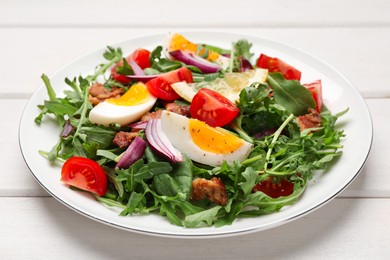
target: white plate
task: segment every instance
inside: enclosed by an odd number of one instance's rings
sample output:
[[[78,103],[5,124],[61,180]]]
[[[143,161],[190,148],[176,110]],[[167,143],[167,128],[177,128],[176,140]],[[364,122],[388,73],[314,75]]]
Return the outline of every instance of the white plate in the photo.
[[[302,71],[302,82],[307,82],[318,79],[322,79],[324,104],[334,113],[342,111],[348,107],[350,111],[341,118],[337,125],[344,130],[347,136],[343,142],[344,146],[342,157],[325,174],[317,174],[309,184],[307,189],[303,196],[296,204],[284,208],[279,212],[264,216],[236,220],[232,225],[218,228],[211,227],[192,229],[178,227],[170,224],[165,218],[156,215],[120,217],[118,212],[105,206],[86,194],[71,190],[60,182],[60,165],[52,165],[38,153],[38,149],[48,151],[58,141],[59,131],[57,125],[46,118],[41,127],[34,124],[34,119],[39,113],[37,105],[48,99],[45,87],[42,85],[32,96],[25,109],[20,122],[19,139],[22,153],[28,166],[38,182],[55,198],[70,208],[86,216],[103,223],[127,230],[152,235],[195,238],[202,237],[225,236],[268,229],[301,217],[328,202],[348,186],[361,170],[368,156],[372,141],[372,122],[367,106],[356,88],[343,75],[321,60],[303,51],[279,42],[252,36],[213,32],[207,32],[181,32],[189,39],[195,42],[207,43],[227,48],[231,47],[231,42],[243,38],[247,39],[254,44],[252,49],[258,57],[260,52],[280,58]],[[104,61],[102,54],[106,48],[102,48],[86,55],[70,63],[50,77],[57,94],[68,88],[64,82],[64,77],[71,77],[91,73],[95,66]],[[151,50],[158,45],[162,45],[166,39],[166,33],[128,40],[112,46],[122,48],[125,55],[136,48],[142,47]]]

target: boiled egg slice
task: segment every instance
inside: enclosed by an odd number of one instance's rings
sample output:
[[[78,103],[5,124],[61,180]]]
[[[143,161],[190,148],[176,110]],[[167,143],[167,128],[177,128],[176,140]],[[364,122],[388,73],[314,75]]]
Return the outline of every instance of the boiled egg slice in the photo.
[[[89,119],[91,123],[107,126],[115,123],[119,124],[123,126],[136,121],[140,119],[143,115],[151,109],[156,102],[157,98],[152,95],[148,90],[146,86],[142,83],[137,83],[130,87],[130,88],[125,94],[118,98],[111,98],[104,101],[100,103],[91,110],[89,115]]]
[[[195,54],[198,50],[199,45],[190,41],[182,35],[178,33],[172,33],[168,34],[165,50],[165,54],[168,58],[172,59],[172,58],[169,54],[169,52],[173,51],[178,50],[186,51]],[[216,52],[212,51],[208,51],[207,57],[205,57],[206,59],[219,65],[220,65],[223,70],[225,70],[229,67],[230,63],[230,58],[224,56],[219,54]]]
[[[161,124],[163,132],[174,147],[194,161],[203,164],[213,166],[220,166],[225,161],[230,164],[236,160],[241,161],[247,158],[252,149],[252,144],[247,142],[233,134],[221,128],[214,128],[199,120],[195,119],[190,119],[184,116],[163,110],[161,117]]]

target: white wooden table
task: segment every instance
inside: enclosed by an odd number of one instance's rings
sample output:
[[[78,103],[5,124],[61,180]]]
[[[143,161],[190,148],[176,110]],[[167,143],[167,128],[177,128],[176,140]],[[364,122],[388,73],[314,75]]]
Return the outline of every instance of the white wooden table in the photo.
[[[0,259],[203,259],[390,259],[390,158],[389,145],[390,119],[390,0],[365,0],[289,1],[285,0],[267,1],[252,0],[236,1],[230,0],[220,1],[200,0],[187,3],[181,0],[153,1],[116,1],[86,0],[51,1],[1,0],[0,5],[0,136]],[[305,50],[333,65],[348,77],[356,86],[366,101],[371,112],[374,126],[374,141],[370,157],[358,178],[333,201],[300,219],[270,230],[233,237],[198,240],[163,238],[132,233],[101,224],[78,214],[59,203],[43,190],[32,176],[24,162],[18,145],[18,130],[21,113],[28,99],[41,83],[40,76],[43,72],[50,75],[63,65],[89,51],[132,37],[181,29],[208,29],[249,34],[278,40]]]

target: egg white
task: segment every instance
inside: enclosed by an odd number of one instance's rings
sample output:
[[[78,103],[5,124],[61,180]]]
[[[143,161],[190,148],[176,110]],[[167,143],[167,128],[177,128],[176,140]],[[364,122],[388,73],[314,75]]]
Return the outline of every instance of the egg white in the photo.
[[[149,96],[145,102],[137,105],[126,106],[113,104],[106,101],[100,103],[91,110],[89,115],[89,119],[91,123],[107,126],[114,123],[120,124],[122,126],[129,124],[138,120],[147,112],[152,108],[158,98],[152,97],[154,96]]]
[[[212,166],[219,166],[226,160],[227,163],[232,163],[236,160],[241,161],[247,158],[252,149],[252,144],[242,140],[242,145],[237,149],[231,153],[221,154],[203,150],[193,142],[190,132],[189,121],[187,117],[167,111],[163,111],[161,117],[161,122],[162,130],[168,138],[172,145],[182,153],[189,157],[192,160],[196,162]]]

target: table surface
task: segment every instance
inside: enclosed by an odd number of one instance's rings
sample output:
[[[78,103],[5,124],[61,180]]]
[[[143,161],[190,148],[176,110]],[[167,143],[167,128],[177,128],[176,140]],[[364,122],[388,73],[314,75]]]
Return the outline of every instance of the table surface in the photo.
[[[390,56],[390,0],[361,0],[293,1],[281,0],[269,1],[247,0],[238,2],[233,0],[217,1],[198,0],[187,3],[180,0],[135,2],[123,0],[110,2],[99,0],[75,1],[53,1],[1,0],[0,5],[0,71],[4,71],[0,80],[0,126],[2,137],[0,141],[0,214],[2,222],[0,226],[0,259],[66,259],[70,256],[88,259],[185,259],[256,259],[260,258],[273,259],[389,259],[390,255],[389,217],[390,213],[390,156],[389,152],[390,110],[389,64]],[[364,98],[371,112],[374,128],[374,138],[370,157],[358,178],[344,191],[333,200],[317,210],[297,220],[269,230],[231,237],[193,240],[155,237],[121,230],[101,224],[76,213],[52,198],[35,180],[23,160],[18,143],[19,122],[23,109],[33,92],[41,85],[40,76],[43,72],[50,76],[63,65],[92,50],[133,37],[154,33],[182,30],[201,29],[243,33],[277,40],[308,51],[334,66],[351,80]]]

